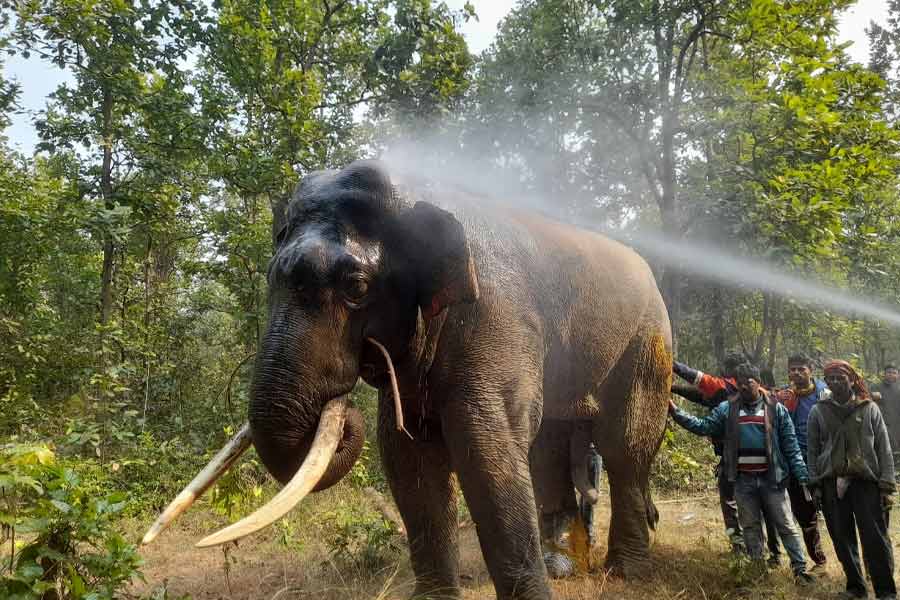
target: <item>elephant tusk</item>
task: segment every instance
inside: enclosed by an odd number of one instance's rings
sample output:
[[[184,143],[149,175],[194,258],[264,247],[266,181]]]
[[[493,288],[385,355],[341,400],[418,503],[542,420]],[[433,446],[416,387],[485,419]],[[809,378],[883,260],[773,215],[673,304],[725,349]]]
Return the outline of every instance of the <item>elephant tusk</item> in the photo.
[[[380,350],[386,361],[391,382],[394,402],[396,427],[397,431],[401,431],[405,433],[412,439],[414,439],[412,435],[405,429],[401,402],[398,384],[393,364],[389,353],[385,347],[373,338],[369,337],[366,339]]]
[[[155,540],[158,535],[170,525],[172,521],[185,511],[244,453],[251,443],[249,423],[245,423],[235,435],[210,461],[198,474],[176,497],[159,516],[142,539],[142,544],[148,544]]]
[[[196,547],[206,547],[218,545],[243,537],[266,527],[286,514],[312,490],[322,477],[334,455],[343,433],[347,400],[342,396],[329,401],[323,409],[312,445],[300,468],[282,490],[265,505],[247,517],[197,542]]]

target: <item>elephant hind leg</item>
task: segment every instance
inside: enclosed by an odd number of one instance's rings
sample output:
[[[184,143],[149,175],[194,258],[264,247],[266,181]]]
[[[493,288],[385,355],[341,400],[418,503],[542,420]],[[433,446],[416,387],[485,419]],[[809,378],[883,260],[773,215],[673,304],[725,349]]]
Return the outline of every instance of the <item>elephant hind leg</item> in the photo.
[[[647,477],[613,467],[608,470],[610,488],[611,510],[606,567],[615,574],[626,577],[638,574],[644,569],[649,553],[648,511],[645,503],[647,482]]]
[[[625,576],[638,573],[643,570],[649,557],[649,529],[654,529],[659,517],[649,491],[649,475],[651,466],[665,429],[669,388],[671,379],[671,358],[670,345],[661,333],[638,335],[632,342],[622,361],[617,366],[603,394],[609,401],[606,405],[606,418],[595,423],[594,440],[602,455],[608,473],[612,508],[607,566]]]
[[[566,517],[574,517],[578,512],[570,464],[568,439],[572,430],[572,424],[566,421],[554,420],[544,420],[536,437],[532,444],[529,455],[529,465],[538,513],[542,539],[546,541],[554,540],[560,532],[558,527],[559,523],[567,521]]]
[[[651,530],[655,531],[660,517],[659,512],[654,503],[648,485],[647,487],[644,499],[648,526]]]

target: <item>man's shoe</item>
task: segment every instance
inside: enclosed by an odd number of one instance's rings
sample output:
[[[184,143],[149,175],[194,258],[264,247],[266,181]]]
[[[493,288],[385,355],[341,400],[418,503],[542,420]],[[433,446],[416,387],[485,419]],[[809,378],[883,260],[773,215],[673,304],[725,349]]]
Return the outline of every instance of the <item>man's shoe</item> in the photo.
[[[815,578],[807,572],[798,572],[794,574],[794,579],[795,583],[799,586],[807,586],[811,585],[815,582]]]
[[[809,572],[812,573],[816,573],[824,571],[826,568],[827,563],[825,562],[819,562],[821,563],[816,563],[810,568]]]

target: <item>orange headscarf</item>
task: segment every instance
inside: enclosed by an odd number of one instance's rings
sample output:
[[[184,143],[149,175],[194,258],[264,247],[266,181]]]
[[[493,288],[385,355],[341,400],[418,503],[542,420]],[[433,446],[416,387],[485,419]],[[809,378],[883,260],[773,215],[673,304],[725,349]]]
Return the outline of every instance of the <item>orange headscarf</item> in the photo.
[[[851,384],[851,388],[856,395],[858,399],[865,399],[869,398],[869,393],[864,381],[848,362],[841,360],[832,360],[824,365],[824,375],[826,376],[830,373],[839,373],[847,376]]]

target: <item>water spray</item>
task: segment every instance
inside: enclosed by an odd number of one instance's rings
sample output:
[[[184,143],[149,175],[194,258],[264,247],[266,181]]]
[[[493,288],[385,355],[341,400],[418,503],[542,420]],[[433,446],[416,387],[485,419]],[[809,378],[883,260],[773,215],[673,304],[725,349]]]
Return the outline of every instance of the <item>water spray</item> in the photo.
[[[866,316],[900,328],[900,311],[893,307],[861,299],[846,291],[809,279],[787,274],[770,265],[731,255],[721,247],[671,239],[659,234],[624,233],[602,230],[604,234],[632,246],[644,256],[721,283],[733,285],[745,285],[783,297],[827,307],[850,316]]]
[[[600,233],[634,248],[644,257],[717,282],[737,287],[751,287],[786,298],[823,306],[849,316],[867,317],[900,328],[900,308],[865,300],[832,285],[787,273],[765,262],[738,257],[721,247],[668,237],[660,233],[637,232],[599,227],[593,223],[573,220],[561,214],[559,208],[523,190],[521,180],[502,170],[485,168],[487,161],[476,165],[464,160],[448,158],[458,154],[459,148],[454,142],[431,141],[414,143],[406,142],[398,144],[382,158],[393,171],[414,181],[429,181],[436,185],[467,193],[496,205],[512,209],[526,207],[541,213],[550,218]],[[496,199],[513,194],[519,200],[514,204]]]

